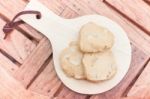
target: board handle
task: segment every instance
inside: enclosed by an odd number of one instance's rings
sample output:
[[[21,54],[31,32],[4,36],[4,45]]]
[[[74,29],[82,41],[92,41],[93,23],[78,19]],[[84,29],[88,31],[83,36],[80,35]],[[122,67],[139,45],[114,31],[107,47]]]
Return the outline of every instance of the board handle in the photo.
[[[4,39],[6,39],[7,35],[12,32],[14,28],[21,24],[24,24],[25,22],[21,20],[15,21],[19,16],[27,14],[35,14],[36,15],[36,19],[41,19],[41,15],[42,16],[40,12],[39,11],[27,10],[29,11],[24,11],[20,12],[9,22],[5,24],[3,28],[3,32],[5,33]]]
[[[59,32],[62,30],[66,29],[66,27],[68,27],[70,23],[71,22],[67,19],[65,19],[57,15],[53,12],[47,8],[47,7],[37,0],[31,0],[27,5],[24,10],[26,11],[27,10],[33,10],[41,12],[42,18],[39,20],[35,19],[35,17],[31,15],[28,14],[28,15],[21,16],[20,18],[25,22],[34,28],[38,31],[40,32],[52,41],[53,41],[53,39],[57,36],[62,36],[63,34]]]

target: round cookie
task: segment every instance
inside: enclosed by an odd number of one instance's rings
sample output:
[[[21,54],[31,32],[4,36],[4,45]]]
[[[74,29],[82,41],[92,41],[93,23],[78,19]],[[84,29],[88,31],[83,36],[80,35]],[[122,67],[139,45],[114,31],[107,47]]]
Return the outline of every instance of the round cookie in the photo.
[[[75,42],[71,42],[68,48],[66,48],[61,52],[60,59],[60,63],[63,70],[67,75],[68,76],[73,77],[77,79],[84,79],[84,73],[82,61],[83,55],[79,48],[77,43]]]
[[[91,81],[96,82],[102,81],[110,79],[116,74],[117,70],[117,68],[114,57],[111,51],[104,51],[106,52],[97,53],[93,53],[89,54],[91,53],[84,54],[83,60],[83,64],[85,72],[85,77],[86,75],[87,80]]]
[[[109,49],[113,46],[114,40],[114,36],[109,30],[94,23],[92,22],[90,22],[82,26],[81,31],[80,29],[79,40],[80,49],[84,52],[101,52],[107,49]]]

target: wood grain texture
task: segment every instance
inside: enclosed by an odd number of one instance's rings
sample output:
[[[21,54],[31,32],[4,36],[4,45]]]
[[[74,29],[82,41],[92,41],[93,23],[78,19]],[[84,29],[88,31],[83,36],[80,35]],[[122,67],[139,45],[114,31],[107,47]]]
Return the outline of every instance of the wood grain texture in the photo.
[[[128,96],[139,96],[143,99],[143,98],[146,99],[145,97],[147,97],[147,99],[149,99],[150,97],[150,82],[149,77],[150,79],[150,72],[149,74],[150,68],[150,60],[146,67],[143,71],[134,85],[133,85],[131,90],[129,91]]]
[[[147,62],[149,58],[148,56],[144,54],[144,53],[134,46],[132,46],[132,53],[133,51],[132,56],[132,61],[128,72],[122,81],[115,87],[113,89],[102,94],[101,94],[91,97],[91,99],[96,99],[96,97],[100,98],[101,99],[109,99],[111,96],[111,99],[115,99],[122,96],[122,95],[126,90],[131,83],[135,78],[136,76],[142,69],[145,64],[145,62]]]
[[[15,30],[9,35],[8,35],[7,39],[4,40],[2,37],[0,40],[0,49],[1,49],[11,56],[15,59],[20,63],[23,63],[23,59],[24,61],[27,57],[36,46],[33,42],[19,32],[20,31]],[[0,20],[0,24],[1,22],[0,27],[0,35],[3,35],[4,34],[2,30],[3,26],[6,24],[1,18]]]
[[[142,99],[140,97],[136,96],[131,96],[129,97],[123,97],[118,99]]]
[[[31,90],[40,94],[44,94],[43,95],[51,97],[54,96],[54,95],[60,86],[61,84],[61,82],[58,78],[54,69],[53,61],[51,60],[43,71],[35,80],[29,88],[29,90]]]
[[[13,20],[11,19],[18,13],[22,11],[25,7],[27,3],[22,0],[16,0],[14,3],[14,0],[0,0],[0,14],[5,21]],[[36,30],[32,28],[28,25],[22,25],[18,26],[22,29],[19,30],[23,30],[20,32],[24,32],[22,33],[29,35],[38,41],[42,39],[43,37],[43,35],[39,34]]]
[[[30,91],[28,91],[25,89],[24,88],[22,85],[13,78],[0,66],[0,99],[49,99],[48,97],[37,94]]]
[[[60,1],[62,0],[38,0],[48,8],[54,12],[55,14],[60,15],[65,8],[67,6],[65,5]],[[30,1],[32,0],[25,0],[29,2]]]
[[[30,38],[34,41],[35,40],[38,42],[43,39],[44,35],[36,30],[34,28],[27,24],[22,24],[18,26],[18,30],[21,30],[19,31],[24,33],[22,34],[28,34],[26,36]]]
[[[62,87],[60,91],[59,89],[59,94],[58,92],[57,96],[65,99],[85,99],[89,96],[87,95],[85,95],[77,93],[67,88],[67,87],[63,85],[60,87]]]
[[[0,0],[0,14],[3,15],[7,16],[10,20],[11,19],[19,12],[23,10],[26,5],[25,1],[24,3],[23,0],[18,0],[14,2],[14,0]]]
[[[150,10],[150,7],[142,0],[104,0],[107,2],[112,5],[116,8],[121,12],[132,20],[142,28],[150,34],[150,23],[149,25],[150,21],[150,12],[149,14]]]
[[[5,56],[1,53],[0,54],[0,67],[4,68],[5,70],[11,74],[13,74],[19,67],[11,61]]]
[[[88,6],[84,4],[85,3],[80,0],[62,0],[62,3],[71,9],[75,12],[79,14],[81,16],[87,14],[94,14],[94,13]]]
[[[62,4],[61,0],[39,0],[40,2],[44,4],[44,5],[55,13],[55,14],[60,15],[64,9],[65,9],[66,5]]]
[[[62,13],[60,15],[61,17],[69,19],[74,18],[80,16],[70,8],[68,7],[66,7]]]
[[[52,53],[50,43],[48,39],[47,38],[43,38],[38,45],[30,55],[24,62],[24,64],[18,69],[19,70],[15,72],[15,78],[19,80],[26,88],[30,82],[38,72],[39,70],[46,60],[50,55]]]
[[[81,0],[86,3],[84,4],[86,5],[98,14],[105,16],[116,22],[124,29],[132,43],[137,46],[140,50],[144,51],[146,54],[150,56],[150,52],[149,48],[150,44],[150,36],[149,36],[142,31],[130,22],[125,18],[123,17],[115,11],[108,6],[98,0],[92,0],[94,1],[88,0]],[[79,15],[81,14],[79,13],[78,13]]]

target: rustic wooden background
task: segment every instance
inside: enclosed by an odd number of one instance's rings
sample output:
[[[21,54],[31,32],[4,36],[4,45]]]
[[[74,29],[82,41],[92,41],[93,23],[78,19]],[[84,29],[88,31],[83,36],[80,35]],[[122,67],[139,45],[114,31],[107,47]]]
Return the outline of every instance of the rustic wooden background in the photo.
[[[2,30],[3,26],[15,16],[18,12],[22,11],[29,1],[30,0],[0,0],[0,99],[49,99],[53,98],[66,99],[119,99],[122,97],[127,97],[124,99],[150,99],[150,36],[150,0],[39,0],[44,4],[51,10],[62,17],[67,18],[73,18],[89,14],[99,14],[107,17],[115,21],[124,28],[127,34],[130,39],[132,47],[132,62],[129,70],[127,74],[118,86],[107,92],[101,94],[95,95],[84,95],[76,93],[72,91],[65,87],[57,77],[53,66],[51,45],[48,39],[40,33],[28,25],[27,24],[18,26],[13,32],[9,34],[5,40],[3,38],[5,35]]]

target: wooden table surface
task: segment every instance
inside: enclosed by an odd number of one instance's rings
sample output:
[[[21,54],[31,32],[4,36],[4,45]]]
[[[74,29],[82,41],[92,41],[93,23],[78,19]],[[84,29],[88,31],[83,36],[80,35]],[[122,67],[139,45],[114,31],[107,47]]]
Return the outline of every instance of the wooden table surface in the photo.
[[[93,95],[84,95],[76,93],[72,91],[65,87],[57,77],[53,65],[51,45],[48,39],[40,33],[28,25],[26,24],[18,26],[14,31],[9,34],[5,40],[3,38],[5,35],[2,30],[3,26],[15,16],[18,12],[22,11],[29,1],[30,0],[0,0],[0,99],[50,99],[55,97],[57,99],[118,99],[122,98],[127,99],[150,99],[150,36],[150,0],[39,0],[44,4],[51,10],[62,17],[67,18],[71,18],[78,17],[83,15],[92,14],[99,14],[107,17],[113,20],[119,24],[126,32],[131,42],[132,48],[132,60],[130,68],[128,72],[122,81],[115,87],[111,90],[101,94]]]

